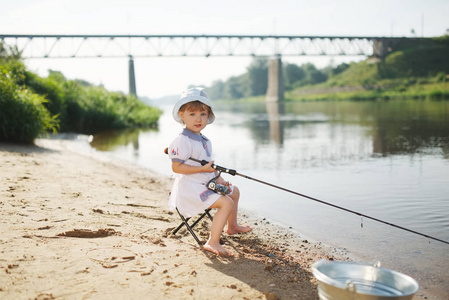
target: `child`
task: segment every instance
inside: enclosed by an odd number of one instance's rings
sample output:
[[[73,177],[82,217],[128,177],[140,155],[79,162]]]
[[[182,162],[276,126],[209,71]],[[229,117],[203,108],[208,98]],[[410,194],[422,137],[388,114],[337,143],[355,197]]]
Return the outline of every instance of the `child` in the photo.
[[[207,188],[206,184],[217,175],[215,169],[212,168],[213,161],[211,161],[212,147],[211,143],[201,132],[207,125],[212,123],[215,118],[209,98],[202,88],[193,88],[183,93],[173,109],[173,116],[176,121],[185,125],[184,131],[171,143],[168,152],[169,156],[172,161],[172,169],[175,174],[175,179],[169,201],[170,209],[178,208],[179,212],[186,218],[191,217],[209,208],[214,208],[218,209],[214,216],[208,241],[204,244],[204,249],[218,255],[227,255],[227,251],[219,244],[220,236],[227,221],[228,224],[227,231],[229,235],[248,232],[252,230],[250,227],[237,225],[237,215],[239,195],[239,190],[221,177],[216,178],[216,183],[227,186],[230,192],[226,195],[219,194]],[[202,166],[200,163],[189,160],[190,157],[200,160],[210,161],[207,165]]]

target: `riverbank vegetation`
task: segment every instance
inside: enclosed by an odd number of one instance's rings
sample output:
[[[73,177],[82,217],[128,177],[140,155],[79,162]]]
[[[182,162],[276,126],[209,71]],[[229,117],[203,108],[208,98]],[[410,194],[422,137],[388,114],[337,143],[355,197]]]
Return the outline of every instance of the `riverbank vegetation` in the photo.
[[[420,39],[406,39],[397,44],[385,58],[381,59],[372,57],[360,62],[348,64],[344,63],[337,66],[330,66],[320,69],[311,64],[296,65],[287,63],[283,65],[283,76],[285,87],[285,97],[287,101],[316,100],[367,100],[405,98],[442,100],[449,99],[449,48],[449,35],[444,37]],[[230,78],[225,81],[217,81],[207,88],[208,92],[212,98],[217,99],[234,100],[263,99],[267,89],[268,59],[264,58],[255,58],[245,74]]]
[[[0,44],[0,141],[10,141],[31,143],[37,137],[48,132],[73,132],[89,134],[93,134],[107,129],[155,127],[161,113],[159,109],[147,105],[140,101],[136,97],[118,92],[110,92],[100,86],[94,86],[82,80],[67,80],[62,73],[55,71],[49,71],[49,76],[45,78],[40,77],[27,69],[20,58],[20,53],[15,49],[5,47]]]

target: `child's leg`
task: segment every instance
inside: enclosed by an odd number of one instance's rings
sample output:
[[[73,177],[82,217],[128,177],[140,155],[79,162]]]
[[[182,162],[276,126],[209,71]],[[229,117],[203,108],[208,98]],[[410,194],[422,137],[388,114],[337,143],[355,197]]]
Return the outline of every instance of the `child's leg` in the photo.
[[[228,219],[228,224],[227,233],[230,235],[238,233],[244,233],[248,232],[252,230],[253,229],[248,226],[242,226],[238,225],[237,219],[238,207],[238,203],[240,195],[239,189],[235,186],[232,194],[228,195],[233,201],[234,205],[233,204],[233,209]]]
[[[229,217],[232,212],[234,206],[233,201],[229,198],[225,196],[221,196],[210,208],[218,208],[218,210],[215,214],[212,223],[211,229],[210,236],[208,240],[204,246],[204,249],[214,253],[218,255],[222,254],[226,255],[227,251],[220,245],[220,237],[224,227]]]

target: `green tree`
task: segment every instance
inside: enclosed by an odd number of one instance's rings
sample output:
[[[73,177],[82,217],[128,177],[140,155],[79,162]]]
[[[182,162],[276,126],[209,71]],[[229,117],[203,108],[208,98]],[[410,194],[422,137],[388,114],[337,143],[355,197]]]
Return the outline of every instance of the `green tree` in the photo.
[[[211,99],[224,99],[225,84],[226,83],[221,80],[217,80],[216,82],[215,80],[209,88],[207,88],[207,93]]]
[[[300,81],[304,79],[306,75],[305,70],[298,66],[299,65],[287,63],[284,67],[284,81],[286,89],[291,89],[294,82]]]
[[[244,97],[244,84],[245,80],[244,79],[245,75],[241,75],[237,77],[234,76],[229,78],[226,82],[224,89],[224,99],[238,99]]]
[[[337,67],[333,69],[332,74],[333,75],[339,74],[346,70],[350,67],[350,65],[346,63],[341,63],[341,64],[337,66]]]
[[[321,71],[316,68],[316,66],[310,63],[308,63],[301,66],[305,70],[306,76],[304,84],[314,84],[326,81],[328,76]]]
[[[247,69],[248,81],[248,89],[250,90],[245,93],[245,96],[254,96],[263,95],[266,93],[268,85],[268,59],[264,57],[255,57]]]

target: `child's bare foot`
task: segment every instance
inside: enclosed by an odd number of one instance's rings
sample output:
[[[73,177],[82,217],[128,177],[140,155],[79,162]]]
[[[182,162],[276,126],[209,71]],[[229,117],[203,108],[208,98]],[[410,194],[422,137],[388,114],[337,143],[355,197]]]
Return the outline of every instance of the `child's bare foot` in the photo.
[[[228,254],[228,253],[225,248],[220,245],[219,243],[217,244],[212,244],[208,241],[203,247],[204,249],[213,253],[219,256],[221,255],[223,256],[227,256]]]
[[[239,233],[246,233],[252,230],[252,228],[248,226],[243,226],[237,225],[237,226],[229,228],[229,226],[227,230],[228,235],[231,235]]]

